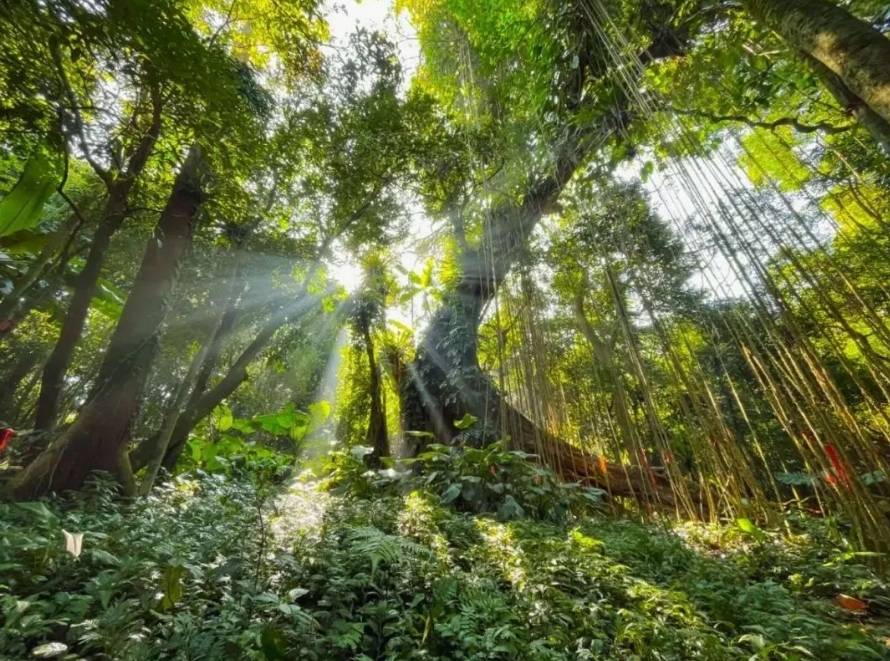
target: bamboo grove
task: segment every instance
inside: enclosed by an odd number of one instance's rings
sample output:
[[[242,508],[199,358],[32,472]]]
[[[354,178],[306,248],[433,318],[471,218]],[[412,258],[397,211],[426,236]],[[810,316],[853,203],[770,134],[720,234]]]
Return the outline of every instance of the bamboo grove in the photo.
[[[369,468],[417,453],[431,442],[479,446],[499,440],[534,454],[563,478],[608,490],[616,510],[694,518],[777,520],[790,508],[841,517],[863,549],[890,550],[890,168],[890,14],[877,1],[533,0],[399,0],[393,10],[410,26],[419,62],[407,63],[397,35],[358,29],[338,45],[330,40],[335,11],[313,2],[185,0],[16,0],[3,6],[0,52],[0,357],[0,420],[17,434],[0,455],[6,491],[20,500],[81,486],[93,470],[111,472],[129,492],[147,494],[160,475],[189,467],[220,468],[228,454],[300,453],[319,439],[368,448]],[[363,274],[345,283],[344,263]]]

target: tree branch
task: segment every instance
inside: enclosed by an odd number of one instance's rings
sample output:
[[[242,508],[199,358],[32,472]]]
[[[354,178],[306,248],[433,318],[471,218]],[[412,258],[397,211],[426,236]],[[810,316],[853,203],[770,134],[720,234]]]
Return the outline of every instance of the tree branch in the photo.
[[[70,107],[70,115],[77,133],[85,159],[103,182],[110,187],[113,183],[113,176],[92,157],[86,137],[84,122],[79,110],[80,104],[74,91],[71,86],[64,68],[58,44],[54,39],[51,44],[51,54],[62,84],[63,91]]]
[[[718,123],[723,122],[733,122],[742,123],[754,128],[764,128],[772,131],[783,126],[789,126],[798,132],[807,134],[817,132],[823,132],[830,135],[844,133],[856,127],[855,123],[838,126],[825,121],[813,125],[801,123],[797,118],[787,117],[768,122],[755,120],[743,115],[717,115],[703,111],[686,110],[670,106],[667,109],[681,115],[704,118]]]

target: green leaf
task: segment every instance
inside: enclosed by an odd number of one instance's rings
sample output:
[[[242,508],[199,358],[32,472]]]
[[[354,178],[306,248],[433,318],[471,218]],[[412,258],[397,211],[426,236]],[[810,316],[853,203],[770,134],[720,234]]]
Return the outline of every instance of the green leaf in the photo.
[[[478,418],[468,413],[467,413],[459,420],[454,422],[454,426],[458,429],[462,430],[467,429],[473,425],[477,422]]]
[[[15,503],[15,507],[29,512],[43,522],[50,522],[57,521],[58,517],[41,502],[21,502]]]
[[[287,645],[286,637],[281,629],[272,625],[268,625],[262,630],[261,637],[261,647],[265,658],[271,661],[279,661],[286,659]]]
[[[59,642],[49,642],[34,648],[31,652],[31,656],[38,659],[48,659],[55,658],[62,655],[68,650],[68,646],[66,644]]]
[[[21,176],[13,188],[0,202],[0,237],[35,226],[39,223],[44,205],[54,191],[58,177],[55,166],[44,153],[37,153],[29,159]]]
[[[166,566],[161,575],[161,591],[163,595],[161,601],[160,606],[162,610],[169,610],[181,599],[183,590],[182,585],[182,580],[187,572],[186,568],[180,565]]]
[[[745,533],[757,538],[763,537],[763,533],[749,518],[737,518],[737,526]]]
[[[289,426],[285,427],[279,423],[279,414],[269,414],[265,415],[257,416],[252,420],[259,425],[263,430],[275,435],[285,435],[289,433]]]
[[[502,520],[507,521],[520,518],[525,514],[524,510],[520,504],[512,497],[514,496],[507,495],[503,504],[498,509],[498,517]]]
[[[313,431],[325,423],[330,416],[332,411],[332,407],[329,401],[323,400],[309,405],[310,427]]]
[[[463,488],[460,483],[452,483],[445,491],[442,496],[442,503],[447,504],[453,502],[461,493]]]
[[[250,420],[239,418],[235,418],[233,422],[233,429],[240,432],[245,434],[249,434],[253,433],[256,429],[252,421]]]
[[[300,442],[306,435],[310,428],[308,424],[296,424],[291,427],[290,432],[290,437],[296,442]]]
[[[92,549],[88,552],[91,557],[96,559],[100,562],[112,566],[119,566],[121,563],[120,559],[108,552],[101,549]]]
[[[216,420],[216,426],[218,431],[223,432],[228,431],[234,425],[234,417],[230,408],[224,404],[220,404],[213,410],[213,414]]]

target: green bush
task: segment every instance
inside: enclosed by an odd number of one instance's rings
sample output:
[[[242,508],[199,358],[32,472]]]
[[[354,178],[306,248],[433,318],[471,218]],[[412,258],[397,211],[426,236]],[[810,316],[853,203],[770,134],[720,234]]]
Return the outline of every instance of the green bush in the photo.
[[[528,517],[538,520],[563,522],[572,517],[584,516],[599,512],[604,492],[599,489],[559,481],[553,473],[534,462],[535,457],[524,452],[507,450],[501,441],[482,448],[460,447],[431,444],[415,458],[397,462],[400,469],[367,470],[361,458],[373,449],[360,446],[332,453],[327,467],[329,487],[339,494],[367,498],[389,493],[407,493],[420,489],[439,496],[441,502],[459,511],[476,514],[492,514],[504,521]]]
[[[795,533],[764,530],[755,538],[733,525],[688,524],[672,528],[632,520],[582,516],[569,503],[563,517],[553,504],[567,502],[564,491],[530,480],[540,469],[498,447],[462,454],[435,447],[421,461],[427,470],[437,465],[440,475],[364,470],[360,452],[335,455],[339,487],[349,494],[365,490],[370,497],[323,495],[309,485],[294,484],[286,494],[249,471],[180,476],[140,501],[123,502],[108,481],[97,481],[76,497],[0,507],[0,659],[26,659],[60,650],[59,659],[181,660],[452,661],[698,660],[703,661],[853,661],[888,658],[887,625],[881,618],[887,587],[823,520],[790,521]],[[455,484],[471,484],[491,459],[499,469],[485,476],[485,484],[504,484],[524,512],[497,516],[506,499],[498,489],[486,500],[442,497]],[[831,602],[839,592],[867,600],[867,614],[848,613]],[[80,554],[73,534],[83,534]]]

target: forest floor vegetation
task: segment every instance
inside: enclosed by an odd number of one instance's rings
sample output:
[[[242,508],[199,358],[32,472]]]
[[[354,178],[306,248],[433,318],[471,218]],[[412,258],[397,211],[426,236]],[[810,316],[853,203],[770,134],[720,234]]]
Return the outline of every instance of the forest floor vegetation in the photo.
[[[499,463],[483,464],[435,447],[423,462],[440,464],[441,471],[421,475],[363,471],[360,453],[341,453],[333,457],[334,472],[323,482],[299,481],[283,488],[245,475],[199,474],[178,476],[139,501],[121,502],[108,482],[95,479],[87,490],[69,498],[0,505],[0,659],[175,659],[440,660],[699,659],[854,660],[890,658],[890,591],[862,556],[846,546],[832,519],[791,518],[780,532],[728,523],[723,525],[648,523],[578,511],[576,491],[559,491],[528,461],[525,469],[498,448]],[[480,485],[494,496],[483,505],[464,496],[464,485]],[[492,479],[462,481],[484,464]],[[529,494],[516,478],[524,471],[533,471],[526,487],[546,492]]]

